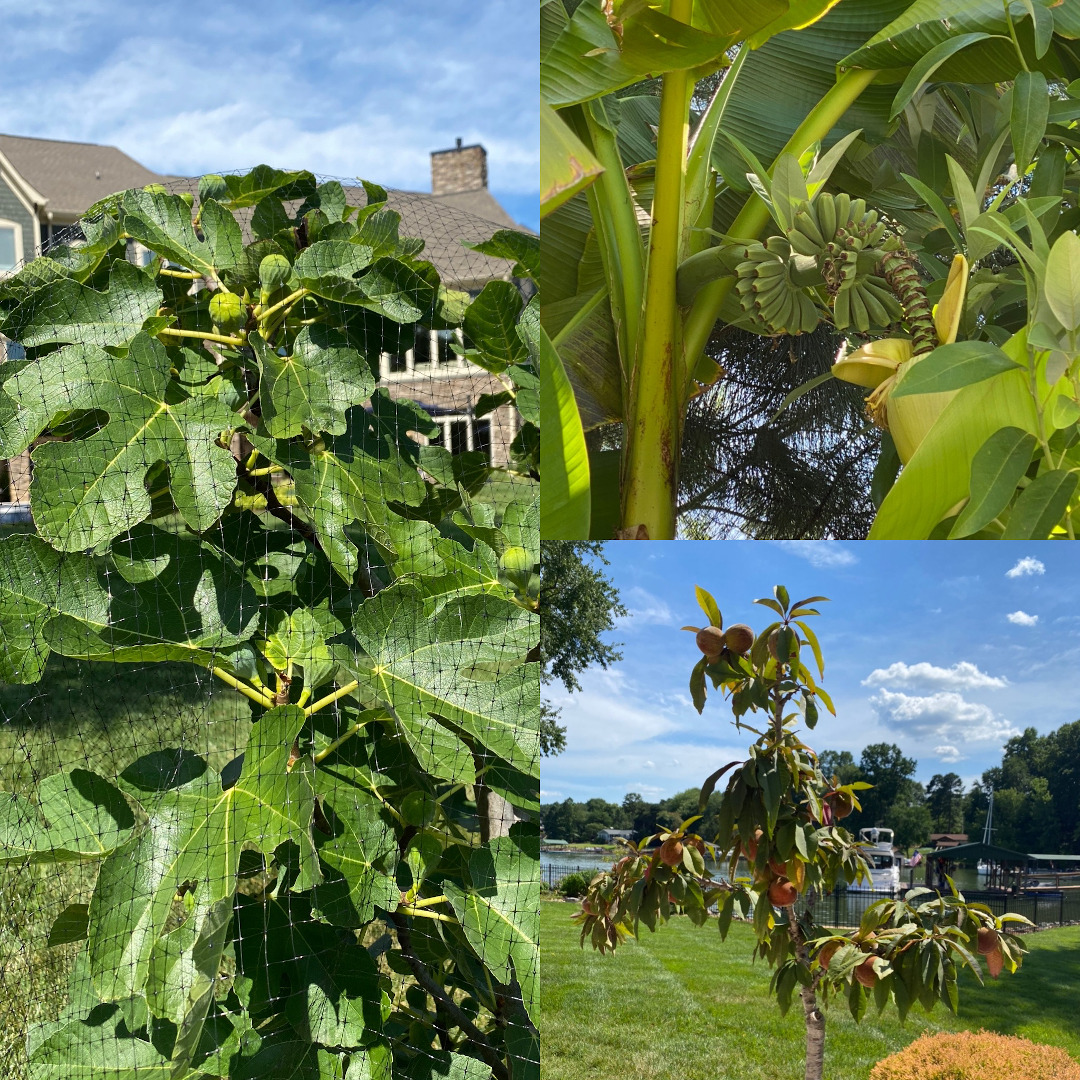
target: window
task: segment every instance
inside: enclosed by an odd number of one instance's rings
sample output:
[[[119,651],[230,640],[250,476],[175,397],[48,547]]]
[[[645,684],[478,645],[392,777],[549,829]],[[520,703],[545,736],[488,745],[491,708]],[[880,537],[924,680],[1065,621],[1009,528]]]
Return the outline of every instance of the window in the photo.
[[[18,343],[0,337],[0,361],[9,360],[20,360],[25,359],[25,349]]]
[[[437,434],[428,438],[428,444],[442,446],[455,455],[471,451],[483,452],[490,461],[491,441],[491,419],[485,418],[477,420],[466,414],[434,416],[433,420],[441,428]]]
[[[390,375],[433,375],[439,372],[446,374],[460,374],[467,364],[454,350],[455,343],[461,348],[465,342],[461,330],[448,330],[432,331],[424,327],[416,327],[411,346],[402,352],[382,352],[380,361],[381,373],[384,378]]]
[[[11,221],[0,220],[0,274],[14,271],[23,258],[22,227]]]
[[[41,222],[40,227],[40,242],[42,251],[46,252],[59,246],[73,244],[86,238],[77,223]]]

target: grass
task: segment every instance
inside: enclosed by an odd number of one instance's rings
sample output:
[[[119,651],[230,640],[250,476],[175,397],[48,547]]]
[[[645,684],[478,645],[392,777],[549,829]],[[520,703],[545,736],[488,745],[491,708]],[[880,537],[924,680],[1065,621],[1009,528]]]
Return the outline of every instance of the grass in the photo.
[[[769,970],[751,961],[753,935],[749,927],[735,923],[723,944],[713,924],[698,930],[681,918],[606,957],[578,945],[579,931],[569,920],[574,907],[549,901],[542,906],[541,927],[543,950],[541,1052],[544,1080],[802,1080],[805,1029],[798,1000],[785,1018],[768,993]],[[826,1080],[866,1080],[872,1065],[927,1031],[985,1028],[1063,1047],[1080,1061],[1080,1031],[1073,1002],[1080,991],[1080,926],[1035,933],[1027,938],[1031,951],[1019,973],[981,988],[971,977],[962,980],[959,1017],[940,1007],[928,1017],[916,1010],[902,1027],[894,1015],[871,1013],[857,1026],[842,1000],[833,1001],[827,1013]]]
[[[137,757],[158,750],[181,746],[201,754],[218,770],[245,748],[250,727],[249,709],[245,700],[197,668],[175,664],[133,665],[92,664],[52,657],[41,683],[31,686],[0,685],[0,791],[31,792],[39,779],[63,768],[86,768],[112,779]],[[78,947],[72,944],[49,949],[45,944],[52,921],[68,904],[88,902],[96,879],[96,864],[0,867],[0,1076],[17,1080],[25,1074],[23,1042],[29,1023],[57,1016],[66,1002],[67,975]]]

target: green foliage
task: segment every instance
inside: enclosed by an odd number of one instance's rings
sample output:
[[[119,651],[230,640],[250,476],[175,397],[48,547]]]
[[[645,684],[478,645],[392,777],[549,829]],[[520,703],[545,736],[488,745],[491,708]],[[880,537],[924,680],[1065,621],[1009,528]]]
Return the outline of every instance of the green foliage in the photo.
[[[217,766],[190,750],[161,748],[127,764],[116,778],[74,768],[44,777],[33,796],[5,796],[0,834],[7,863],[98,862],[90,904],[67,906],[52,928],[54,944],[82,941],[62,1014],[32,1028],[26,1045],[32,1078],[351,1076],[514,1080],[536,1073],[538,856],[536,829],[523,821],[489,837],[481,790],[523,811],[538,808],[539,562],[535,310],[509,282],[481,293],[476,313],[443,286],[418,241],[400,237],[383,189],[366,184],[366,206],[350,208],[342,186],[262,166],[243,176],[203,178],[199,202],[150,187],[105,199],[81,225],[87,241],[37,260],[0,284],[0,329],[29,350],[0,375],[0,454],[32,449],[34,534],[0,538],[0,675],[7,683],[37,683],[52,655],[95,662],[186,662],[206,669],[246,698],[254,723],[243,754]],[[436,431],[423,409],[378,387],[380,350],[415,327],[452,328],[463,317],[475,332],[467,357],[504,378],[523,415],[509,470],[416,439]],[[535,266],[535,239],[502,232],[489,242],[525,273]],[[156,256],[142,269],[126,260],[128,241],[140,242]],[[384,923],[394,935],[374,958],[363,944]],[[237,211],[251,207],[252,242],[245,244]]]
[[[803,742],[797,724],[816,727],[819,701],[831,713],[833,704],[802,658],[812,654],[818,677],[824,676],[824,659],[808,619],[817,615],[821,595],[792,602],[785,587],[777,584],[771,596],[754,601],[778,617],[744,643],[726,636],[720,652],[704,651],[690,676],[690,692],[699,713],[706,706],[708,681],[728,699],[737,731],[745,728],[757,736],[745,759],[731,761],[704,780],[695,814],[644,839],[608,871],[595,876],[574,919],[581,925],[581,941],[602,952],[614,951],[643,924],[652,931],[678,913],[700,927],[716,916],[721,938],[726,937],[736,914],[752,922],[756,954],[774,970],[770,987],[783,1014],[800,992],[807,1024],[806,1080],[821,1080],[824,1058],[824,1019],[817,1005],[843,996],[855,1021],[861,1020],[872,997],[879,1013],[892,1002],[902,1022],[916,1002],[928,1013],[939,999],[956,1012],[958,972],[966,968],[982,981],[978,954],[984,954],[991,975],[1016,971],[1025,949],[1019,936],[1004,931],[1005,924],[1029,922],[1018,914],[995,916],[985,904],[967,902],[955,889],[946,897],[921,888],[870,905],[856,930],[841,934],[816,925],[813,904],[797,913],[799,895],[829,893],[841,876],[853,883],[869,875],[861,848],[838,822],[846,817],[870,784],[826,776],[815,753]],[[916,766],[885,743],[864,751],[863,769],[886,780],[903,780]],[[698,587],[697,600],[712,626],[723,626],[714,597]],[[715,827],[702,836],[701,816],[723,780]],[[878,798],[897,798],[886,786]],[[850,765],[833,755],[828,764]]]
[[[802,1080],[805,1034],[802,1010],[797,1007],[781,1017],[753,949],[753,927],[734,921],[725,942],[709,927],[703,932],[686,919],[671,919],[662,934],[644,935],[612,963],[610,957],[579,949],[577,931],[562,902],[542,903],[541,923],[544,951],[542,1052],[545,1079],[575,1080],[584,1073],[600,1080],[616,1080],[625,1073],[626,1060],[647,1080],[715,1080],[717,1076],[754,1080]],[[991,980],[981,987],[970,975],[962,975],[959,1015],[939,1009],[929,1016],[913,1011],[902,1026],[894,1012],[868,1013],[858,1024],[844,1008],[829,1010],[827,1058],[846,1080],[866,1080],[873,1065],[926,1032],[994,1030],[1065,1048],[1075,1058],[1080,1056],[1080,1035],[1071,1012],[1073,995],[1080,991],[1080,926],[1031,933],[1022,978]],[[668,1013],[642,1037],[642,986],[661,987],[677,995],[678,1022]]]
[[[583,873],[572,873],[562,878],[558,884],[558,889],[563,895],[570,896],[578,896],[584,893],[589,884],[590,877]]]

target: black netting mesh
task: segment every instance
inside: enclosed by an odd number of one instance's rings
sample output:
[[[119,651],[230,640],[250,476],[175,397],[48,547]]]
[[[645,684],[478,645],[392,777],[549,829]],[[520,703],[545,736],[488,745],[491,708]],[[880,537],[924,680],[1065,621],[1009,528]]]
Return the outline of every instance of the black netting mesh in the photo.
[[[535,239],[421,195],[261,167],[248,173],[175,182],[109,197],[0,283],[0,720],[0,1075],[13,1078],[276,1077],[538,1079],[535,993],[538,974],[538,405],[533,343]]]

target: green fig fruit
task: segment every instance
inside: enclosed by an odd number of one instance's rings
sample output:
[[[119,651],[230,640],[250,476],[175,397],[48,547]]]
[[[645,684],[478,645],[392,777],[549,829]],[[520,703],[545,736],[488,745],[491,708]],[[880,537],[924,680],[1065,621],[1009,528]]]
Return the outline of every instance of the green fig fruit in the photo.
[[[223,332],[230,333],[240,329],[246,321],[243,303],[240,297],[233,293],[225,291],[219,291],[210,299],[209,308],[211,317],[215,325]]]

